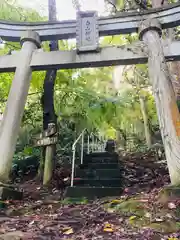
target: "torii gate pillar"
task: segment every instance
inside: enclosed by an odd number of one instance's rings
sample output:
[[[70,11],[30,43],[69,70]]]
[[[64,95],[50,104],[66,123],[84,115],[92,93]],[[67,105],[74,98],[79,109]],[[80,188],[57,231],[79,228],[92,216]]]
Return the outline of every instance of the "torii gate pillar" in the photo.
[[[4,182],[8,180],[8,177],[12,164],[13,155],[15,150],[16,144],[17,139],[20,126],[29,89],[32,72],[30,65],[31,60],[32,56],[34,50],[41,47],[39,35],[35,32],[31,31],[27,31],[21,39],[22,48],[20,52],[20,56],[17,60],[17,65],[14,77],[9,94],[6,107],[4,113],[2,122],[0,128],[0,181]]]
[[[148,53],[148,63],[150,79],[152,83],[153,92],[155,99],[156,103],[157,113],[159,120],[162,138],[164,143],[165,150],[167,162],[171,180],[172,185],[180,184],[180,158],[179,160],[180,152],[180,143],[179,139],[180,135],[180,116],[178,108],[176,102],[175,93],[172,85],[170,73],[164,56],[163,48],[161,38],[162,32],[160,23],[155,19],[149,19],[144,21],[141,25],[140,30],[140,39],[144,41],[147,47]]]

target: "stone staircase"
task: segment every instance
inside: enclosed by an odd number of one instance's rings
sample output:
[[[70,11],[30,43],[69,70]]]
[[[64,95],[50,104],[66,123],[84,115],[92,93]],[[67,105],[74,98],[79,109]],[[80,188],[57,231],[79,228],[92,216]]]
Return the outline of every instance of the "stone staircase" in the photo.
[[[119,161],[119,157],[118,157],[117,153],[101,152],[96,152],[85,155],[84,158],[83,164],[78,166],[75,170],[74,184],[73,187],[68,187],[66,192],[65,197],[70,198],[79,198],[84,197],[90,199],[100,198],[108,196],[119,196],[122,192],[122,167]]]

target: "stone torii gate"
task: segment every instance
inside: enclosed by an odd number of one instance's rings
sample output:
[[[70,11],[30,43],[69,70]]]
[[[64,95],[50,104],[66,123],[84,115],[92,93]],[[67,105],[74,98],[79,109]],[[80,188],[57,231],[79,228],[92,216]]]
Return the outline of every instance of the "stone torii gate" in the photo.
[[[31,79],[32,71],[46,70],[50,68],[59,69],[66,69],[92,67],[99,67],[113,65],[126,65],[144,63],[148,62],[150,77],[156,102],[162,137],[164,142],[167,160],[169,168],[172,183],[180,182],[179,178],[180,164],[174,156],[180,156],[179,140],[180,132],[178,126],[179,120],[179,114],[173,89],[170,78],[166,61],[173,61],[180,60],[180,42],[176,41],[169,43],[161,39],[162,29],[171,28],[180,25],[180,3],[165,7],[151,10],[140,13],[122,13],[116,16],[102,18],[98,19],[96,12],[79,12],[77,16],[77,21],[52,22],[38,23],[16,23],[0,21],[0,35],[3,40],[21,42],[22,49],[14,54],[0,57],[0,72],[15,72],[0,130],[0,181],[6,181],[10,170],[19,130]],[[140,41],[130,45],[99,48],[99,36],[115,35],[132,33],[139,32]],[[70,51],[64,51],[44,52],[41,48],[41,42],[51,40],[76,38],[77,42],[77,49]],[[175,148],[171,149],[173,144],[175,144]],[[175,162],[172,163],[171,157]]]

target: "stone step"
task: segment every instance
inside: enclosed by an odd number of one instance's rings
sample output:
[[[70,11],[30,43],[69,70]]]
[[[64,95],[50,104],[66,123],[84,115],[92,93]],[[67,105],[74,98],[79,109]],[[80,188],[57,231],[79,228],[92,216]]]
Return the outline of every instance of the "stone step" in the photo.
[[[119,168],[119,164],[117,163],[89,163],[88,166],[88,168],[95,169],[118,169]]]
[[[6,187],[0,186],[0,201],[7,200],[22,200],[23,196],[23,192],[21,192],[15,189],[10,187]]]
[[[118,157],[118,154],[116,152],[112,153],[106,152],[92,152],[94,153],[90,153],[85,156],[96,157]]]
[[[90,158],[86,158],[85,161],[87,163],[117,163],[120,161],[118,159],[110,157],[88,157]]]
[[[120,194],[122,194],[123,189],[119,187],[89,187],[75,186],[73,187],[68,187],[65,194],[65,197],[70,198],[79,198],[84,197],[89,199],[93,199],[106,197],[111,196],[120,196]]]
[[[119,161],[119,157],[117,153],[112,153],[112,154],[105,152],[106,153],[102,152],[98,152],[96,153],[91,153],[84,156],[84,162],[103,162],[101,161],[110,162],[117,162]]]
[[[122,179],[120,178],[93,178],[95,179],[85,178],[80,179],[76,178],[78,179],[74,179],[74,186],[98,186],[103,187],[101,186],[116,187],[120,187],[122,184]]]
[[[91,169],[78,169],[80,168],[76,169],[75,173],[75,177],[80,177],[84,178],[94,176],[94,175],[99,177],[102,178],[119,178],[121,175],[121,170],[119,168],[113,169],[100,169],[94,170],[92,173]]]

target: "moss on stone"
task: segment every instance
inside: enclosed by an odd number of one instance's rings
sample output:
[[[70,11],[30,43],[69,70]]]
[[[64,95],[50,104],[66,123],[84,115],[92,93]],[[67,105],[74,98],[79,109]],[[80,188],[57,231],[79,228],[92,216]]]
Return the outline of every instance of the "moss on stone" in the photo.
[[[137,199],[130,199],[125,201],[119,202],[117,202],[117,204],[113,202],[112,202],[107,205],[106,204],[106,208],[110,210],[110,211],[113,210],[115,212],[129,213],[132,214],[139,216],[144,216],[146,212],[146,209],[144,207],[143,203],[142,203]]]
[[[157,231],[162,232],[167,234],[176,232],[180,230],[180,224],[175,222],[176,221],[171,220],[167,221],[158,223],[151,223],[151,224],[146,227],[148,227]]]
[[[180,186],[166,186],[168,187],[163,188],[160,192],[158,196],[158,202],[161,202],[159,203],[165,204],[170,201],[175,199],[179,199],[180,197]]]

